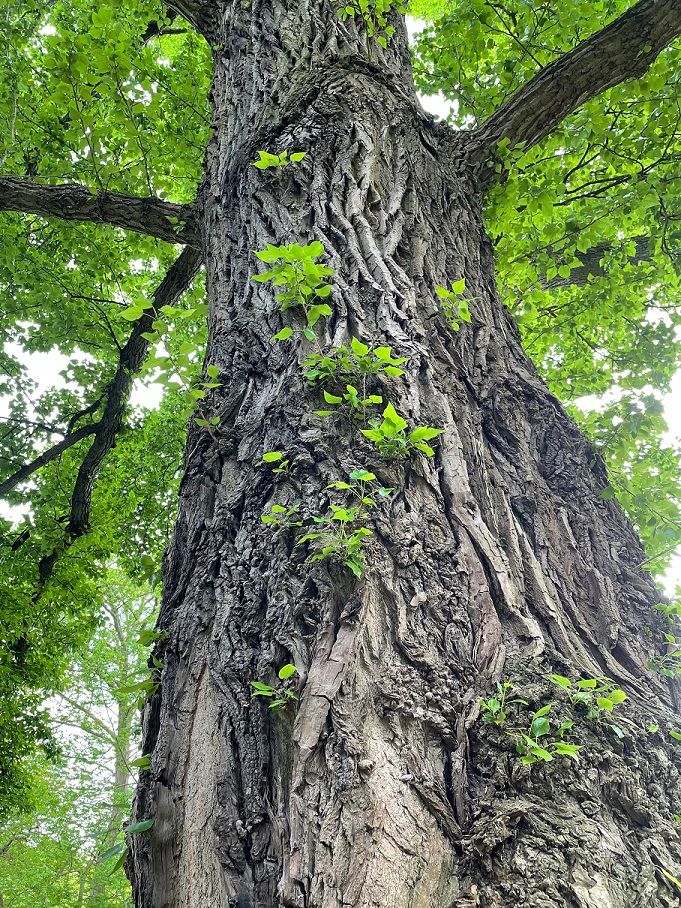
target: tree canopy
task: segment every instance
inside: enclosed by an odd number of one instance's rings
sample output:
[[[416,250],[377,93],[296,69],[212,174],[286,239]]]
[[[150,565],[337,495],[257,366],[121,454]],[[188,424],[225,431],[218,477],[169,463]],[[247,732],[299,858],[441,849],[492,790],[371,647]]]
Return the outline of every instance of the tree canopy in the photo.
[[[193,212],[210,128],[211,49],[183,15],[183,4],[128,0],[116,5],[89,0],[17,0],[5,7],[0,65],[0,203],[3,231],[0,247],[0,395],[0,491],[11,509],[0,521],[0,815],[30,810],[59,750],[45,698],[70,683],[73,653],[86,652],[103,626],[111,563],[141,588],[158,583],[161,558],[172,526],[187,420],[200,420],[205,384],[200,375],[207,320]],[[640,62],[626,60],[628,78],[608,88],[608,68],[620,65],[616,54],[600,60],[604,92],[583,104],[559,125],[506,135],[494,116],[520,87],[553,65],[570,66],[570,50],[632,7],[628,0],[577,0],[573,3],[476,0],[413,0],[408,11],[418,19],[412,64],[423,95],[440,93],[452,103],[451,125],[495,137],[497,182],[490,192],[485,222],[495,247],[500,286],[536,367],[591,438],[611,477],[601,495],[618,497],[642,536],[652,572],[663,572],[681,539],[681,476],[678,452],[669,441],[662,405],[679,366],[681,311],[678,270],[681,263],[681,47],[643,47]],[[134,387],[154,382],[163,390],[158,407],[129,402]],[[63,365],[50,383],[37,383],[35,355],[44,352]]]

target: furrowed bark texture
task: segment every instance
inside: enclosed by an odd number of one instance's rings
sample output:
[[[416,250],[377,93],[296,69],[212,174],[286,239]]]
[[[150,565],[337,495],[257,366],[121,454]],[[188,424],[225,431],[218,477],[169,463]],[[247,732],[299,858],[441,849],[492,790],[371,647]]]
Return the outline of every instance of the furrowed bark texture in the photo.
[[[664,871],[679,872],[681,852],[673,818],[680,769],[664,737],[645,734],[646,717],[666,728],[678,708],[665,684],[646,670],[656,592],[640,568],[643,550],[617,504],[598,498],[608,479],[597,456],[538,378],[495,291],[491,247],[481,224],[481,199],[468,169],[465,140],[434,126],[415,101],[403,32],[384,51],[353,22],[339,24],[333,5],[266,1],[227,9],[220,29],[213,94],[216,128],[207,153],[203,232],[211,313],[208,361],[220,367],[222,384],[209,403],[221,422],[215,433],[191,429],[178,523],[166,566],[166,587],[160,623],[170,636],[157,648],[165,663],[161,688],[145,710],[143,751],[154,755],[137,793],[134,818],[156,817],[150,836],[134,836],[131,872],[137,908],[500,908],[504,906],[633,908],[679,904]],[[260,268],[251,250],[312,238],[322,241],[335,274],[334,315],[317,328],[323,349],[348,342],[351,334],[409,357],[406,375],[372,385],[415,424],[445,427],[436,458],[383,463],[353,426],[313,415],[322,402],[302,380],[303,341],[270,342],[283,323],[270,287],[250,281]],[[610,675],[630,693],[626,739],[576,717],[583,758],[522,767],[508,736],[480,722],[478,702],[504,677],[535,707],[553,697],[547,677],[552,671],[576,677]],[[272,503],[302,502],[302,513],[325,513],[331,484],[359,465],[371,469],[396,493],[378,513],[362,579],[330,561],[312,562],[294,533],[260,523]],[[275,683],[277,668],[289,661],[299,667],[299,705],[274,718],[248,688],[251,679]],[[453,333],[437,304],[434,290],[465,275],[474,322]],[[257,149],[309,151],[298,166],[261,172],[249,166]],[[280,481],[260,458],[268,450],[284,451],[295,465]]]

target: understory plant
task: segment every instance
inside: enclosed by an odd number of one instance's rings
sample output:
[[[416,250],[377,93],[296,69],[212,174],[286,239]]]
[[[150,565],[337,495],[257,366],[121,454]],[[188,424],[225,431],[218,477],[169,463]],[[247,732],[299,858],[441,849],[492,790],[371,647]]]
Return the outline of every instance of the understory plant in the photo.
[[[663,633],[666,650],[664,653],[652,656],[649,661],[649,667],[653,670],[668,678],[673,678],[681,676],[681,601],[676,600],[670,603],[660,603],[654,607],[668,622],[668,631]]]
[[[369,420],[371,428],[361,430],[363,435],[375,445],[378,455],[387,460],[409,457],[415,450],[429,457],[433,457],[436,451],[427,443],[442,434],[443,429],[426,426],[419,426],[408,432],[408,422],[398,413],[390,402],[383,411],[383,420]]]
[[[381,375],[396,377],[404,375],[404,370],[400,367],[407,362],[407,358],[394,356],[389,346],[378,346],[371,348],[356,337],[351,337],[350,347],[343,345],[335,347],[326,353],[314,354],[307,357],[303,363],[304,375],[310,386],[326,386],[333,382],[343,385],[348,383],[359,384],[368,377]]]

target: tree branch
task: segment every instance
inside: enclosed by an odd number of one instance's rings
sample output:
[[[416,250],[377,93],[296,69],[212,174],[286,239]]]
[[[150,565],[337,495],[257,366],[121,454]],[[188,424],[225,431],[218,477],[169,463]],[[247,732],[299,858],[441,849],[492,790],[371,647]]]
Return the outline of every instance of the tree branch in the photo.
[[[68,434],[58,443],[44,452],[32,461],[23,466],[0,484],[0,496],[4,496],[19,484],[41,468],[56,459],[65,451],[84,438],[95,433],[98,428],[98,423],[83,426]]]
[[[522,87],[491,116],[472,136],[472,154],[474,163],[482,167],[502,139],[508,139],[511,147],[521,145],[527,150],[553,130],[570,114],[587,101],[625,80],[643,76],[658,55],[681,33],[681,0],[640,0],[633,7],[609,25],[542,70]]]
[[[574,256],[582,262],[582,266],[571,270],[569,277],[565,278],[558,276],[552,278],[543,284],[544,289],[560,289],[575,286],[583,286],[588,284],[590,277],[602,277],[608,272],[601,262],[603,256],[613,249],[613,244],[605,242],[596,245],[583,253],[576,251]],[[648,236],[637,236],[631,240],[635,245],[635,251],[633,255],[628,257],[629,264],[635,264],[650,261],[651,255]]]
[[[94,439],[80,466],[72,493],[69,519],[65,538],[61,544],[50,553],[42,558],[39,565],[39,574],[42,588],[49,579],[60,555],[78,538],[84,535],[88,529],[92,497],[95,482],[105,457],[113,447],[123,424],[123,420],[135,373],[139,372],[149,350],[150,342],[141,335],[151,332],[156,310],[166,305],[174,305],[189,286],[201,267],[202,257],[198,250],[187,247],[173,264],[153,295],[154,307],[148,310],[135,322],[128,340],[120,351],[118,367],[105,393],[106,400],[102,417],[97,426]]]
[[[218,5],[214,0],[168,0],[167,7],[173,12],[180,15],[211,43],[216,35],[217,18],[216,13]]]
[[[199,242],[193,206],[172,203],[153,197],[143,198],[101,190],[93,193],[88,187],[77,184],[45,185],[12,175],[0,175],[0,210],[16,211],[69,220],[109,224],[161,239],[174,244],[181,243],[198,248]]]

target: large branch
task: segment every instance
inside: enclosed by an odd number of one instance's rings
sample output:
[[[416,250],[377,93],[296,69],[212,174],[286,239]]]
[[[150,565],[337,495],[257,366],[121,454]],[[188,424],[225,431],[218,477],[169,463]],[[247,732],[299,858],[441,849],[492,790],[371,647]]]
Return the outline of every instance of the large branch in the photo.
[[[202,257],[199,251],[188,246],[171,267],[163,280],[154,293],[154,308],[146,311],[135,323],[128,340],[120,352],[118,367],[106,391],[106,401],[101,419],[98,424],[93,441],[80,466],[72,492],[70,512],[66,535],[62,543],[50,553],[41,559],[39,569],[41,588],[48,580],[60,555],[78,538],[84,535],[88,529],[94,485],[105,457],[113,447],[123,424],[123,420],[135,374],[139,371],[148,353],[150,342],[141,335],[152,331],[152,323],[157,316],[155,312],[163,306],[174,305],[189,286],[201,267]]]
[[[109,191],[91,191],[88,187],[77,184],[45,185],[15,176],[0,175],[0,210],[21,212],[76,221],[109,224],[161,239],[176,244],[180,242],[198,249],[199,241],[193,207],[169,202],[154,197],[142,198]]]
[[[681,34],[681,0],[640,0],[633,7],[609,25],[539,72],[502,105],[473,135],[473,157],[478,165],[484,164],[501,140],[508,139],[511,147],[522,145],[526,150],[541,140],[582,104],[623,81],[642,76],[665,47]]]
[[[88,424],[69,433],[59,442],[41,454],[32,461],[24,465],[18,470],[0,483],[0,496],[4,496],[19,484],[43,467],[57,458],[64,452],[84,438],[95,433],[97,429],[97,424]]]
[[[173,12],[178,14],[187,21],[212,44],[216,36],[217,30],[217,10],[218,4],[213,0],[168,0],[167,7]]]

